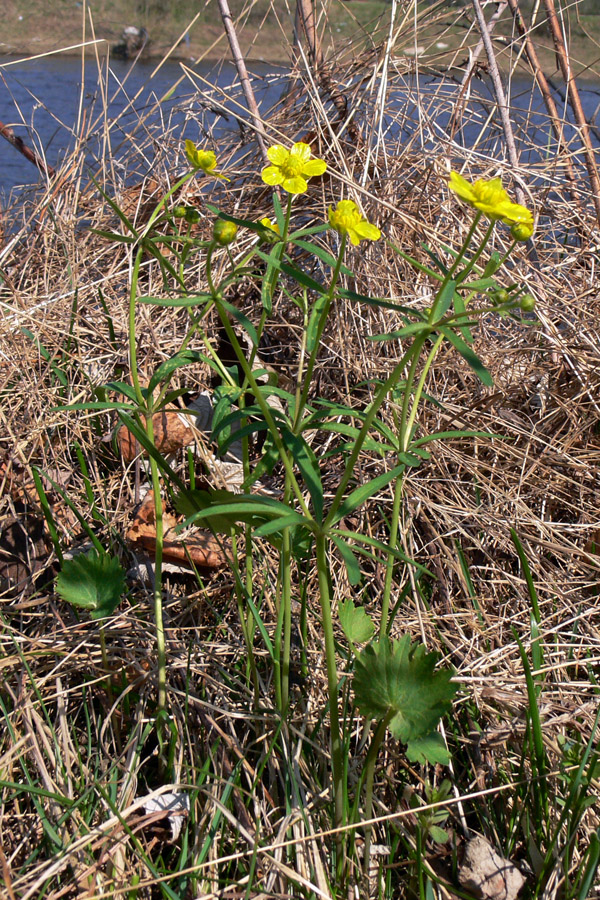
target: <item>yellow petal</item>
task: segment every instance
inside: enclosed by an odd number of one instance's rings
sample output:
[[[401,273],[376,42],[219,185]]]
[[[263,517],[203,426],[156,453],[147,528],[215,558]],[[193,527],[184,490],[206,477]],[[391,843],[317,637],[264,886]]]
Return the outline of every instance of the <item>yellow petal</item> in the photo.
[[[307,181],[299,175],[283,179],[282,185],[283,189],[289,193],[296,194],[304,193],[307,189]]]
[[[274,186],[282,184],[284,177],[278,167],[274,166],[264,167],[261,173],[261,177],[264,182],[270,186]]]
[[[356,231],[362,238],[375,241],[380,239],[381,233],[377,227],[365,220],[359,223],[356,227]]]
[[[318,176],[324,173],[327,168],[326,162],[320,159],[313,159],[303,164],[302,171],[303,175],[308,178]]]
[[[474,194],[472,186],[469,182],[456,172],[452,171],[450,175],[449,184],[450,189],[454,191],[458,196],[470,202],[472,202],[474,198]]]
[[[289,154],[285,147],[281,145],[274,145],[267,150],[267,156],[270,162],[277,166],[282,165],[286,160]]]
[[[292,147],[291,153],[296,156],[305,161],[310,160],[312,154],[310,146],[302,142],[296,142]]]

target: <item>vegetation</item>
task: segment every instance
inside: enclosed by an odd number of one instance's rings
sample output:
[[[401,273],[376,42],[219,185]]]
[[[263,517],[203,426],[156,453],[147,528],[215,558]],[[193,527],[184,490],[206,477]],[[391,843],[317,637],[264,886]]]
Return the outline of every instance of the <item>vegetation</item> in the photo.
[[[508,93],[508,127],[474,82],[457,83],[456,67],[434,81],[418,80],[402,48],[438,31],[445,9],[420,12],[417,36],[407,11],[388,3],[395,25],[382,47],[364,35],[336,51],[305,42],[281,100],[261,121],[246,116],[239,131],[217,129],[221,93],[188,71],[195,101],[143,110],[124,135],[120,124],[83,116],[78,144],[57,172],[6,212],[0,252],[1,490],[0,862],[8,900],[36,898],[417,898],[476,897],[485,881],[494,900],[579,900],[597,897],[600,854],[599,786],[597,453],[600,448],[597,229],[593,171],[575,132],[518,118]],[[464,865],[477,834],[501,867],[500,875]],[[90,174],[89,146],[102,147]],[[243,102],[239,82],[226,95]],[[525,58],[515,46],[511,72]]]

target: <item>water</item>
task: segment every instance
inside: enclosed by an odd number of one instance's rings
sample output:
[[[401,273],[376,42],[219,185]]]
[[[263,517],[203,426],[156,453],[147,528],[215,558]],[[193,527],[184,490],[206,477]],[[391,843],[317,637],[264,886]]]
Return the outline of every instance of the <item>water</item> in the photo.
[[[155,73],[156,63],[111,60],[109,70],[103,70],[101,78],[94,60],[86,61],[83,77],[81,59],[57,56],[15,64],[8,58],[0,58],[0,120],[56,168],[77,142],[77,123],[81,120],[80,133],[87,135],[85,148],[91,170],[102,152],[105,97],[107,120],[117,120],[117,126],[112,125],[110,139],[113,150],[117,151],[121,142],[126,143],[142,115],[179,82],[172,94],[161,105],[160,115],[173,126],[181,124],[181,135],[197,141],[201,137],[186,114],[196,95],[193,84],[183,76],[181,65],[168,61]],[[38,169],[4,139],[0,138],[0,203],[6,202],[10,192],[39,181]],[[260,110],[267,109],[278,99],[285,87],[285,80],[275,66],[256,62],[251,72]],[[233,64],[197,66],[194,71],[218,88],[229,88],[237,80]],[[225,116],[204,110],[204,125],[217,123],[217,132],[237,128],[235,116]],[[229,111],[240,111],[232,97],[223,97],[217,92],[216,96]],[[153,120],[156,126],[160,116],[156,113]],[[84,119],[79,119],[80,105]],[[129,103],[135,97],[133,108]]]
[[[119,149],[131,147],[132,133],[139,128],[140,115],[153,108],[156,100],[172,92],[149,121],[155,128],[165,121],[176,136],[202,140],[205,128],[214,128],[216,138],[220,132],[238,128],[235,117],[226,118],[207,107],[206,95],[200,99],[178,63],[167,62],[156,73],[154,63],[112,60],[100,79],[95,61],[86,61],[82,80],[81,59],[59,56],[15,64],[8,58],[0,59],[0,120],[11,127],[30,146],[43,153],[49,164],[56,167],[76,144],[78,121],[90,170],[94,172],[100,158],[107,158],[103,120],[117,121],[110,129],[111,152],[118,158]],[[482,139],[481,128],[487,122],[492,95],[488,83],[474,82],[468,106],[468,123],[453,137],[447,132],[459,89],[455,83],[432,77],[408,75],[396,80],[388,96],[387,113],[382,119],[380,133],[402,143],[415,140],[422,151],[445,145],[451,155],[453,145],[475,146],[483,158],[502,159],[505,155],[504,140],[496,117]],[[522,163],[529,166],[549,157],[554,152],[555,144],[541,96],[526,80],[511,83],[511,114]],[[6,205],[10,193],[18,194],[22,187],[40,182],[37,169],[6,141],[0,138],[0,205]],[[286,72],[273,66],[259,62],[252,67],[253,82],[262,113],[282,96],[287,86]],[[215,98],[231,110],[237,108],[234,100],[235,68],[230,64],[197,67],[198,75],[215,86]],[[586,116],[593,118],[599,111],[600,85],[589,84],[579,87]],[[565,139],[579,150],[575,127],[566,124]],[[557,103],[568,124],[573,116],[557,92]],[[140,172],[150,167],[151,159],[140,159]],[[592,138],[600,147],[598,128]],[[194,114],[202,106],[202,116]],[[133,109],[129,102],[136,97]]]

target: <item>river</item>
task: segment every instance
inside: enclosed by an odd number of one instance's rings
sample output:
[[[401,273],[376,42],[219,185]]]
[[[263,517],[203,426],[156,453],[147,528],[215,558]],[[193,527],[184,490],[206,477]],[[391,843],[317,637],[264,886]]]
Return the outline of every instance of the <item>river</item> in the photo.
[[[75,145],[78,133],[85,136],[85,149],[92,172],[100,159],[106,134],[105,123],[111,121],[110,136],[112,151],[127,143],[129,131],[145,111],[156,107],[150,120],[156,127],[164,116],[171,128],[181,122],[181,134],[199,140],[198,128],[190,127],[189,108],[199,101],[192,82],[184,76],[180,63],[167,62],[157,70],[153,62],[130,63],[115,59],[104,63],[100,78],[95,61],[87,60],[83,69],[80,58],[57,56],[15,63],[11,58],[0,58],[0,119],[28,144],[44,154],[50,165],[56,167]],[[380,121],[380,134],[398,133],[399,127],[407,138],[417,136],[422,149],[433,149],[438,143],[452,147],[453,142],[477,146],[477,152],[500,160],[504,154],[499,128],[491,129],[482,142],[479,134],[489,112],[490,87],[484,81],[474,83],[469,102],[469,124],[455,137],[446,132],[458,94],[458,84],[438,77],[408,75],[395,84],[387,99],[387,115]],[[527,80],[513,81],[510,88],[511,113],[524,165],[548,156],[554,143],[541,97]],[[0,139],[0,204],[4,206],[28,186],[39,182],[38,170],[6,141]],[[251,71],[261,112],[266,113],[286,90],[287,72],[267,63],[255,63]],[[230,63],[195,68],[201,79],[225,90],[224,105],[235,103],[230,87],[235,81],[235,70]],[[589,118],[597,117],[600,100],[600,85],[589,83],[579,86],[584,109]],[[204,96],[203,127],[214,126],[216,133],[238,127],[235,117],[208,113]],[[555,99],[568,122],[571,114],[558,89]],[[567,125],[566,138],[578,144],[574,127]],[[154,100],[169,95],[157,108]],[[597,128],[593,137],[599,147]],[[397,114],[399,109],[404,111],[400,120]]]

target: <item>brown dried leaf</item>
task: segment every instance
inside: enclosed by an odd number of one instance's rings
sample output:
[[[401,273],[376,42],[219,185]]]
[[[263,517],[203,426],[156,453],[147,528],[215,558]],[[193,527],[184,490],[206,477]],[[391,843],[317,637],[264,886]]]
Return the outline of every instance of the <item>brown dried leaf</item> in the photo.
[[[194,438],[194,431],[183,419],[181,414],[173,411],[161,411],[154,415],[152,421],[154,433],[154,443],[160,453],[166,456],[190,444]],[[138,454],[142,453],[146,455],[135,438],[124,424],[117,433],[117,442],[123,459],[128,463],[133,461]]]
[[[163,561],[186,566],[191,569],[192,565],[202,568],[218,568],[227,564],[227,557],[220,545],[210,532],[196,531],[191,535],[183,536],[176,534],[175,530],[178,520],[172,515],[166,512],[163,500],[163,525],[164,529],[163,548]],[[153,492],[149,491],[136,513],[132,524],[126,534],[126,540],[133,546],[142,548],[153,557],[156,549],[156,529]]]

